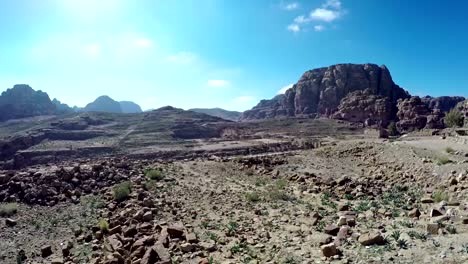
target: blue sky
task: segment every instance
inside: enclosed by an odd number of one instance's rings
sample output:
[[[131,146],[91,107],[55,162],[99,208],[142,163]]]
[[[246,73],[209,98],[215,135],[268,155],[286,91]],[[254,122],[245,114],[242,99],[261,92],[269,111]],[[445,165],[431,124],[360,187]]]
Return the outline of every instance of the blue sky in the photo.
[[[11,87],[17,83],[26,83],[68,104],[82,106],[99,96],[106,94],[117,100],[133,100],[146,109],[169,105],[184,108],[217,106],[233,110],[245,110],[256,104],[260,99],[273,97],[281,88],[297,81],[306,70],[338,63],[374,63],[387,65],[396,83],[416,95],[468,95],[468,17],[466,13],[468,2],[385,0],[323,0],[291,1],[269,0],[10,0],[0,0],[0,62],[0,91]]]

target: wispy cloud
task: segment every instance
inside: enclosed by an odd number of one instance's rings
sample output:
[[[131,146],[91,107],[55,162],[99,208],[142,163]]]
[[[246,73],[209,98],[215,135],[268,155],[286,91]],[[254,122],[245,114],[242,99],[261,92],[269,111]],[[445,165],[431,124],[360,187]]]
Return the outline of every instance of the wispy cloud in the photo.
[[[294,19],[294,23],[287,27],[288,30],[294,32],[298,32],[302,30],[305,26],[305,25],[310,23],[314,21],[318,21],[328,23],[332,23],[342,17],[345,13],[342,7],[342,4],[340,0],[328,0],[320,6],[310,11],[309,15],[302,15],[298,16]],[[314,25],[314,31],[318,32],[323,31],[327,28],[319,23],[318,25]]]
[[[293,32],[299,32],[301,29],[299,25],[297,24],[291,24],[287,26],[287,30]]]
[[[292,3],[282,4],[282,8],[285,10],[290,11],[295,10],[299,8],[299,3],[295,2],[290,2]]]
[[[197,57],[194,53],[188,52],[179,52],[179,53],[167,56],[167,60],[173,63],[180,64],[189,64],[193,62],[196,58]]]
[[[277,95],[281,94],[285,94],[285,93],[288,89],[292,88],[294,84],[290,84],[280,89],[277,93]]]
[[[314,29],[316,32],[320,32],[325,30],[325,26],[321,25],[316,25],[315,24]]]
[[[229,81],[225,80],[216,79],[214,80],[208,80],[207,85],[211,87],[224,87],[228,85],[229,85]]]

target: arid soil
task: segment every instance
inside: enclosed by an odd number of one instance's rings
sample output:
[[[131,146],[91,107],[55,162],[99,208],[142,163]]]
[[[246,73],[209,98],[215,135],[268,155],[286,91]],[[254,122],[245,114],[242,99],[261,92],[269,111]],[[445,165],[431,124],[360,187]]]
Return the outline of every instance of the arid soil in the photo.
[[[398,140],[362,139],[356,136],[345,139],[327,139],[323,146],[314,149],[289,151],[252,155],[198,157],[182,160],[129,160],[122,158],[84,160],[51,165],[38,165],[16,171],[0,172],[0,198],[5,201],[16,201],[17,211],[0,218],[0,263],[282,263],[468,263],[468,146],[435,136],[431,137],[406,137]]]

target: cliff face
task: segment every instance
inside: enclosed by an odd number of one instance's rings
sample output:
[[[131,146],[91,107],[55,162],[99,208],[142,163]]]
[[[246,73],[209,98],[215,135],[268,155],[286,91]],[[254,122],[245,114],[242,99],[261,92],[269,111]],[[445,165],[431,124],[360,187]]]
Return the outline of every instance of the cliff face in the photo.
[[[396,115],[397,110],[396,105],[398,99],[403,98],[408,98],[409,94],[393,82],[390,72],[385,66],[380,66],[373,64],[339,64],[328,67],[316,69],[305,72],[296,84],[283,95],[280,95],[270,100],[263,100],[254,108],[243,113],[242,120],[248,120],[294,116],[311,116],[315,115],[330,116],[335,113],[342,99],[352,92],[369,89],[371,95],[376,95],[388,98],[392,105],[390,113],[392,117]]]
[[[12,88],[7,90],[0,95],[0,121],[12,119],[30,117],[42,115],[51,115],[56,113],[56,107],[47,94],[41,91],[34,91],[29,85],[24,84],[16,85]]]

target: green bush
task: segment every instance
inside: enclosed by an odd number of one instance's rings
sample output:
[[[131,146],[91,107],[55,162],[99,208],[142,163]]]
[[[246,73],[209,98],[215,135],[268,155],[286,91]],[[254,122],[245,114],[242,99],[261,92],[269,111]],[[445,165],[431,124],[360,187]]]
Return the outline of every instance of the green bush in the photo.
[[[8,217],[14,215],[17,211],[18,210],[17,205],[16,203],[3,203],[5,204],[0,204],[0,217]]]
[[[464,117],[462,113],[456,109],[454,109],[447,113],[444,120],[447,127],[459,127],[463,126],[464,122]]]
[[[157,169],[149,169],[145,171],[145,175],[148,179],[153,180],[159,181],[163,179],[164,179],[164,175],[162,171],[163,170]]]
[[[452,154],[456,151],[454,149],[450,147],[446,147],[445,150],[447,153]]]
[[[450,197],[448,193],[441,191],[435,191],[432,195],[432,197],[436,203],[437,202],[446,201],[447,203],[450,199]]]
[[[251,192],[246,194],[246,199],[251,202],[259,202],[261,199],[260,194],[257,192]]]
[[[387,129],[388,131],[388,135],[391,136],[397,136],[399,133],[397,129],[396,123],[392,122],[388,125]]]
[[[101,219],[98,223],[98,226],[99,228],[103,233],[107,233],[109,230],[109,224],[105,219]]]
[[[436,164],[440,166],[443,165],[453,162],[448,158],[446,157],[439,157],[436,162]]]
[[[130,182],[124,182],[117,185],[113,188],[113,195],[115,200],[120,202],[126,200],[129,196],[131,192],[131,186]]]

